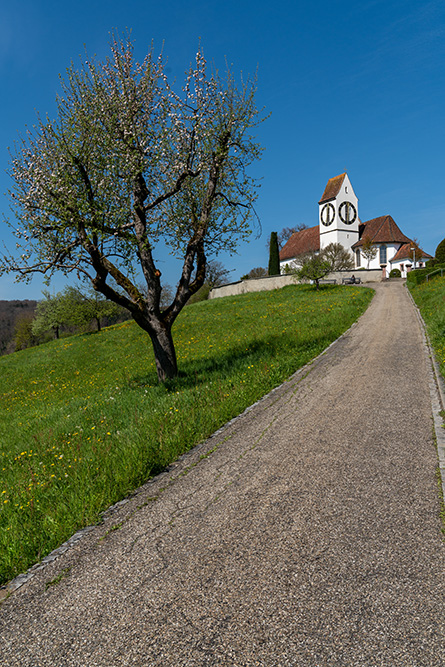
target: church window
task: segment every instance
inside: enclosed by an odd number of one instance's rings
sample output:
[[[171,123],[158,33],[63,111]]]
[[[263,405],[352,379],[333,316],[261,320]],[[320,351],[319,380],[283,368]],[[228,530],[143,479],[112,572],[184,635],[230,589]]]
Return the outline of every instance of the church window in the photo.
[[[361,258],[360,251],[358,248],[356,251],[356,266],[358,269],[361,265]]]
[[[381,245],[380,248],[380,264],[386,264],[387,262],[387,248],[385,245]]]

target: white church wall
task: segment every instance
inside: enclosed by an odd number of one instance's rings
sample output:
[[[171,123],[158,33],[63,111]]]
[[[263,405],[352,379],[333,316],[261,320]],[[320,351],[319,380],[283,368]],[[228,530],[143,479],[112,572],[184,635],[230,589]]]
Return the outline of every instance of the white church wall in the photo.
[[[291,270],[293,270],[298,268],[302,265],[295,259],[292,259],[288,260],[280,261],[280,272],[281,276],[286,274],[286,270],[287,268]]]
[[[407,272],[412,268],[412,262],[405,258],[397,262],[392,261],[400,247],[401,243],[377,243],[373,245],[377,250],[376,256],[368,261],[363,255],[360,248],[360,261],[357,261],[357,252],[350,249],[359,240],[359,224],[358,201],[347,174],[345,174],[339,191],[335,197],[320,203],[318,213],[320,246],[322,250],[331,243],[338,243],[351,252],[355,266],[354,271],[370,271],[382,274],[382,264],[385,264],[385,273],[387,278],[392,268],[398,268],[402,272],[402,277],[406,277]],[[343,219],[340,215],[340,209],[345,202],[349,202],[355,207],[356,215],[353,223],[347,224],[343,221],[347,214],[348,206],[342,209]],[[301,264],[298,257],[280,262],[280,270],[283,275],[287,266],[291,269],[299,268]],[[338,186],[329,182],[328,183],[331,192],[335,192]],[[383,260],[380,249],[383,245],[386,250],[386,256]],[[331,224],[324,224],[323,220],[327,223],[329,218]]]
[[[407,274],[407,268],[408,266],[410,271],[411,267],[411,264],[409,260],[404,261],[392,262],[389,267],[389,273],[392,269],[396,269],[400,270],[402,278],[406,278]]]
[[[388,272],[393,268],[390,264],[390,262],[393,258],[397,252],[401,244],[393,244],[388,243],[384,244],[376,244],[377,249],[377,253],[375,257],[369,263],[369,269],[381,269],[380,256],[380,246],[386,246],[386,263]],[[361,252],[361,267],[368,268],[368,262]]]

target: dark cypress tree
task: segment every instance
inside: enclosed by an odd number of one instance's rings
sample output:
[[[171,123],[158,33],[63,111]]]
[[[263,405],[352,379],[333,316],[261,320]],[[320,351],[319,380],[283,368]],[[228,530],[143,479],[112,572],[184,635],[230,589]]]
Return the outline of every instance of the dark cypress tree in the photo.
[[[445,263],[445,239],[443,239],[438,245],[435,252],[435,256],[436,260],[440,263]]]
[[[270,240],[269,257],[269,261],[268,272],[269,276],[276,275],[280,275],[279,252],[277,234],[277,232],[271,232]]]

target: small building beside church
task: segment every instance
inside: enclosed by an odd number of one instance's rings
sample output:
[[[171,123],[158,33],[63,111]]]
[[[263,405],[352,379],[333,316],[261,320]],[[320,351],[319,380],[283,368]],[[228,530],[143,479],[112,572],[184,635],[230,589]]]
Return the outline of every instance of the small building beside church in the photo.
[[[294,233],[280,252],[280,273],[286,273],[286,267],[291,269],[300,266],[302,256],[310,252],[318,253],[331,243],[338,243],[351,253],[356,269],[381,269],[383,278],[387,277],[392,269],[399,269],[403,278],[414,266],[414,261],[410,258],[413,241],[404,235],[390,215],[385,215],[363,222],[359,219],[358,208],[358,200],[347,174],[344,173],[329,180],[318,204],[318,225]],[[431,256],[420,250],[420,256],[415,258],[416,267],[420,269]],[[363,253],[367,245],[375,249],[375,256],[369,260]]]

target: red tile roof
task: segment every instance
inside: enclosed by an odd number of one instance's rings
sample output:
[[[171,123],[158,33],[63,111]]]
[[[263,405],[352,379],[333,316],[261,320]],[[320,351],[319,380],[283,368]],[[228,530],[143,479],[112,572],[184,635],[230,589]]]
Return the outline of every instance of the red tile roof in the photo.
[[[293,234],[284,246],[280,252],[280,262],[289,259],[305,253],[318,251],[320,248],[320,243],[319,226],[317,226],[302,230]]]
[[[390,215],[385,215],[365,222],[359,227],[360,239],[356,243],[352,245],[352,250],[361,247],[365,238],[370,238],[373,243],[410,243],[411,241],[408,237],[404,235]]]
[[[330,179],[327,184],[321,199],[320,198],[319,204],[334,199],[339,193],[345,177],[346,173],[337,176]]]
[[[409,251],[412,241],[402,233],[395,222],[390,215],[386,215],[361,223],[359,227],[360,239],[352,245],[352,249],[354,250],[362,246],[365,238],[370,237],[374,244],[383,243],[400,243],[401,246],[391,261],[397,261],[409,258]],[[309,252],[320,251],[320,242],[319,225],[294,233],[290,238],[280,252],[280,261],[288,260]],[[432,257],[422,250],[422,259],[428,259]]]
[[[411,246],[411,242],[401,245],[394,257],[389,262],[395,262],[403,260],[408,260],[412,261],[409,256]],[[432,256],[420,249],[422,254],[420,258],[416,256],[416,262],[424,259],[431,259]]]

